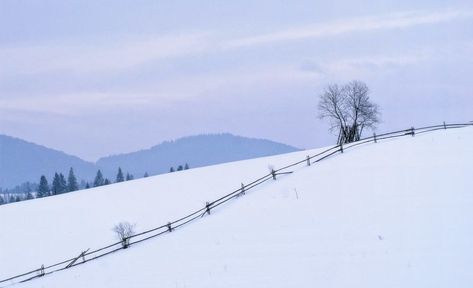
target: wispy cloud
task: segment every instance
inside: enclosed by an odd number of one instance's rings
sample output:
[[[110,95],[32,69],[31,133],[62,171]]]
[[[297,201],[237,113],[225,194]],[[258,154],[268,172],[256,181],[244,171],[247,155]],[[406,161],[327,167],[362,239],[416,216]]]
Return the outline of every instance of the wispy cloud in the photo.
[[[207,49],[208,41],[206,32],[171,36],[150,36],[138,39],[131,37],[125,37],[111,42],[83,40],[83,44],[79,42],[71,43],[57,43],[18,47],[0,48],[0,58],[4,72],[31,73],[39,73],[54,70],[64,70],[72,72],[110,71],[124,69],[149,62],[194,54]]]
[[[242,38],[227,42],[224,46],[228,48],[235,48],[255,46],[280,42],[335,36],[347,33],[370,31],[388,29],[405,28],[418,25],[433,24],[471,17],[473,16],[473,11],[455,10],[448,10],[446,11],[437,11],[431,12],[419,11],[395,13],[391,14],[347,19],[337,21],[322,23],[283,30],[261,35]]]
[[[410,65],[414,65],[426,61],[431,60],[437,52],[435,51],[430,51],[423,49],[422,50],[409,52],[398,55],[372,55],[363,57],[347,58],[334,61],[326,65],[327,71],[331,71],[333,73],[341,73],[355,70],[359,71],[364,69],[373,72],[373,69],[385,69],[391,67],[400,67]]]
[[[257,47],[261,45],[317,38],[332,37],[348,33],[401,28],[405,28],[419,25],[434,24],[472,17],[473,11],[463,10],[448,10],[446,11],[423,11],[405,12],[332,21],[299,27],[285,29],[261,35],[250,35],[234,39],[231,35],[221,34],[216,31],[198,31],[194,33],[170,35],[166,36],[158,35],[151,35],[141,38],[126,36],[109,42],[86,39],[77,43],[51,43],[14,47],[0,47],[0,60],[2,64],[0,75],[12,75],[28,73],[40,73],[50,71],[63,71],[71,73],[87,73],[96,71],[103,73],[124,70],[135,66],[165,59],[194,56],[204,53],[232,53],[241,48]]]
[[[71,44],[56,44],[20,47],[0,48],[0,78],[4,75],[13,76],[23,73],[39,74],[50,71],[64,71],[72,74],[71,84],[75,82],[74,77],[87,78],[92,74],[98,78],[111,73],[154,61],[198,55],[202,53],[236,53],[239,48],[258,48],[260,45],[316,38],[331,37],[347,33],[404,28],[420,25],[440,23],[472,17],[473,12],[465,10],[448,10],[443,12],[406,12],[341,20],[282,30],[262,35],[231,39],[230,35],[219,35],[215,32],[200,32],[170,36],[126,37],[109,42],[104,41],[95,43],[88,42]],[[324,59],[320,61],[315,60],[304,64],[302,68],[288,59],[269,63],[253,61],[250,66],[237,65],[205,72],[190,73],[184,69],[183,73],[169,79],[157,77],[156,81],[140,83],[139,87],[129,82],[120,86],[120,90],[91,87],[74,91],[74,87],[66,91],[36,91],[27,97],[0,96],[0,106],[2,110],[21,111],[35,111],[76,115],[79,111],[98,110],[102,111],[110,109],[109,103],[114,102],[113,109],[127,107],[149,107],[157,103],[194,99],[203,95],[221,95],[230,90],[234,91],[248,87],[258,87],[270,82],[272,87],[279,87],[283,85],[306,85],[321,77],[332,77],[329,75],[351,75],[363,72],[370,73],[382,68],[416,64],[433,58],[432,51],[421,50],[411,53],[381,54],[356,57],[348,55],[336,55],[341,59]]]
[[[281,64],[268,64],[221,71],[212,71],[195,75],[184,75],[167,79],[160,79],[159,84],[149,83],[142,87],[124,87],[119,91],[115,90],[109,91],[99,91],[93,89],[69,93],[48,93],[38,94],[33,97],[0,97],[0,112],[7,111],[33,113],[48,113],[63,117],[90,114],[110,113],[112,111],[119,113],[129,110],[149,111],[158,108],[162,109],[169,105],[173,105],[187,101],[212,101],[226,97],[233,97],[241,93],[247,93],[248,87],[252,87],[252,91],[267,88],[267,83],[271,83],[270,87],[279,87],[303,85],[311,82],[318,76],[299,70],[296,66]],[[257,98],[266,97],[258,94]]]
[[[67,116],[84,115],[88,111],[94,113],[112,110],[118,110],[130,107],[135,107],[139,106],[144,107],[149,104],[149,99],[148,95],[125,94],[88,91],[89,92],[80,92],[73,94],[39,95],[41,97],[27,98],[22,98],[0,99],[0,111],[34,112],[39,113],[48,113],[60,116]]]
[[[440,58],[446,52],[437,47],[435,48],[425,48],[408,51],[401,53],[379,53],[371,55],[355,57],[349,55],[336,58],[329,58],[307,59],[301,66],[294,63],[262,63],[244,67],[206,72],[197,74],[186,74],[166,79],[160,79],[159,83],[149,82],[139,86],[122,87],[103,92],[93,89],[74,92],[60,93],[38,94],[32,97],[0,97],[0,111],[13,111],[50,113],[65,116],[72,116],[90,113],[101,113],[131,109],[138,109],[142,111],[164,107],[185,101],[210,101],[230,95],[246,94],[249,86],[253,91],[263,91],[267,89],[283,89],[287,87],[303,87],[312,86],[321,81],[328,82],[346,78],[360,77],[364,76],[368,78],[375,73],[400,67],[420,64]],[[263,93],[252,97],[271,97]],[[465,57],[472,54],[468,53]]]

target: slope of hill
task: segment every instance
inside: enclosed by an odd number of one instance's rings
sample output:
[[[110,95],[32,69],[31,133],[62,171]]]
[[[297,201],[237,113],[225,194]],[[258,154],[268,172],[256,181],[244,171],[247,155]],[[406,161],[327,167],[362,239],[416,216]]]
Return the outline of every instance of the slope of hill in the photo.
[[[70,167],[74,167],[76,173],[80,171],[80,176],[86,179],[90,179],[96,174],[96,168],[94,164],[83,160],[77,157],[66,154],[63,152],[48,148],[16,138],[4,135],[0,135],[0,187],[9,188],[27,181],[34,182],[39,182],[40,175],[46,175],[50,177],[56,172],[68,173]]]
[[[473,127],[440,131],[363,145],[309,167],[298,166],[292,174],[279,177],[213,210],[212,214],[174,231],[94,261],[29,282],[19,284],[15,287],[226,287],[471,287],[473,260],[473,221],[471,175],[473,163]],[[138,231],[164,224],[204,205],[206,200],[212,200],[266,173],[269,165],[280,167],[318,152],[314,150],[224,164],[141,179],[58,196],[17,203],[0,207],[0,219],[9,219],[2,222],[2,243],[8,243],[0,254],[0,278],[71,257],[88,248],[95,248],[115,241],[111,228],[123,219],[135,224]]]
[[[97,165],[106,171],[116,171],[118,167],[125,167],[136,175],[142,175],[147,172],[153,175],[164,173],[169,171],[171,166],[175,168],[179,165],[183,165],[187,162],[192,168],[229,162],[273,155],[298,151],[299,149],[283,144],[267,140],[249,138],[227,134],[208,134],[181,138],[174,141],[169,141],[155,146],[149,149],[131,153],[112,156],[99,159]]]

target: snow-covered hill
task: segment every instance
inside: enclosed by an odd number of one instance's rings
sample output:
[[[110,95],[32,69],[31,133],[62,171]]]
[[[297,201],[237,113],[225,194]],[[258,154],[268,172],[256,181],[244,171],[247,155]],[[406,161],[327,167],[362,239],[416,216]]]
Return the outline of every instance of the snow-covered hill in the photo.
[[[471,287],[473,283],[473,208],[473,196],[471,172],[473,167],[473,127],[440,131],[363,145],[309,167],[297,166],[293,174],[281,176],[275,181],[271,180],[240,197],[212,210],[212,214],[179,229],[86,264],[15,286],[20,287],[206,287]],[[135,223],[138,231],[158,226],[203,206],[207,200],[212,200],[268,172],[268,166],[280,167],[314,154],[314,150],[224,164],[157,176],[53,197],[17,203],[0,207],[2,247],[0,251],[0,279],[69,258],[88,248],[94,249],[115,241],[112,226],[123,220]]]

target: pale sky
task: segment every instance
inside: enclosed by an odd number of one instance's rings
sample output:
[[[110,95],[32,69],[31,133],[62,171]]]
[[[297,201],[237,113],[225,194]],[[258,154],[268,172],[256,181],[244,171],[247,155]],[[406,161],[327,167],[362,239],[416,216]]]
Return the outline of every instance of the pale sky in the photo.
[[[0,0],[0,133],[18,137],[94,161],[99,157],[147,148],[163,141],[200,133],[228,132],[244,136],[270,139],[303,148],[311,148],[331,144],[335,138],[327,132],[327,124],[317,118],[317,102],[324,85],[358,79],[370,86],[372,100],[380,105],[383,123],[378,128],[379,132],[419,125],[473,120],[473,1],[325,1],[206,1],[126,1]]]

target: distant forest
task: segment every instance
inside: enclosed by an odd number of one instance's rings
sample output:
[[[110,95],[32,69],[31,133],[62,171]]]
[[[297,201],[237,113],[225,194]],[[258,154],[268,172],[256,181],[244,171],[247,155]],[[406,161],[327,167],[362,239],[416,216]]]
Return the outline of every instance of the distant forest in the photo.
[[[72,167],[69,170],[67,179],[62,173],[55,172],[51,182],[49,182],[44,174],[39,177],[39,183],[34,183],[28,181],[16,186],[12,189],[4,189],[0,188],[0,205],[17,202],[67,193],[89,188],[102,186],[133,180],[136,178],[133,174],[129,173],[124,174],[121,168],[119,166],[115,179],[111,180],[104,177],[100,169],[98,170],[94,179],[89,182],[84,180],[78,181],[76,176]],[[186,170],[190,168],[187,162],[183,165],[179,165],[175,168],[170,166],[169,172],[171,173],[177,171]],[[149,173],[145,171],[143,178],[150,177]]]

